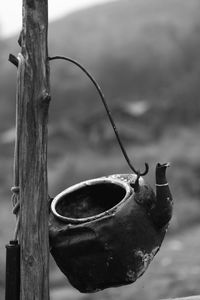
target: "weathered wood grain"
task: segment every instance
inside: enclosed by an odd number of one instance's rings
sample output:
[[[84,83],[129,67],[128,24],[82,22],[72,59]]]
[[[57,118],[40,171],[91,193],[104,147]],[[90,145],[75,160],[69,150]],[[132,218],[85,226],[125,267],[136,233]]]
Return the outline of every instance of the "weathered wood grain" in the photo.
[[[20,300],[49,300],[49,253],[48,234],[47,169],[47,132],[48,110],[50,98],[48,56],[47,41],[48,19],[48,0],[23,0],[23,29],[21,37],[21,45],[22,49],[19,57],[17,90],[18,114],[17,118],[18,126],[19,150],[19,175],[20,197],[20,231],[21,261],[21,281]]]

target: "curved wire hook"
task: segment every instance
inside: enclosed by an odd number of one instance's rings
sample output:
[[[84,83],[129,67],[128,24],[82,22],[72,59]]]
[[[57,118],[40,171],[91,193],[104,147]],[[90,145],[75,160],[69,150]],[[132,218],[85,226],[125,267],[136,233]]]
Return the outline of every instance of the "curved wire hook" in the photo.
[[[149,170],[149,166],[148,163],[145,163],[145,170],[142,172],[139,171],[141,170],[136,170],[130,161],[130,160],[124,147],[119,136],[119,134],[113,119],[110,111],[106,102],[103,92],[102,92],[100,87],[96,81],[93,77],[81,64],[74,60],[68,57],[62,56],[54,56],[52,57],[48,57],[49,61],[60,59],[61,60],[65,60],[70,62],[74,64],[80,68],[89,78],[92,82],[96,88],[99,94],[106,111],[113,129],[119,145],[124,156],[131,170],[138,176],[143,176],[147,174]]]

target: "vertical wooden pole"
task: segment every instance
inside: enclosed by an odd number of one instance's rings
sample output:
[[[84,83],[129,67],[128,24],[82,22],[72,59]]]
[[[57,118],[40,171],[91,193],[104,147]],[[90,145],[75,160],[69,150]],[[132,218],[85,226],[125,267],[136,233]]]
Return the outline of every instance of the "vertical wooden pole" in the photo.
[[[23,26],[21,38],[21,53],[18,57],[19,62],[18,69],[17,97],[18,99],[18,122],[19,156],[20,218],[19,237],[21,250],[20,277],[21,281],[20,300],[45,300],[49,299],[49,265],[48,218],[48,212],[47,171],[47,132],[48,110],[50,98],[49,77],[48,52],[47,45],[48,17],[48,0],[23,0]]]

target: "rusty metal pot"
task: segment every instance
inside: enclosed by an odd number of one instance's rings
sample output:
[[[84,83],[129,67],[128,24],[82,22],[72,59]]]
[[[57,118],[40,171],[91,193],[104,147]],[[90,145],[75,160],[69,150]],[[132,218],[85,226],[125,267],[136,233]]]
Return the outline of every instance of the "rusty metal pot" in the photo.
[[[51,253],[60,269],[67,277],[73,286],[83,293],[95,292],[109,287],[113,287],[128,284],[133,282],[144,273],[148,266],[159,249],[165,235],[172,212],[172,198],[165,175],[166,168],[169,164],[157,164],[156,171],[156,196],[150,186],[146,184],[143,179],[131,174],[113,175],[85,181],[68,188],[56,196],[51,203],[50,224],[50,237]]]

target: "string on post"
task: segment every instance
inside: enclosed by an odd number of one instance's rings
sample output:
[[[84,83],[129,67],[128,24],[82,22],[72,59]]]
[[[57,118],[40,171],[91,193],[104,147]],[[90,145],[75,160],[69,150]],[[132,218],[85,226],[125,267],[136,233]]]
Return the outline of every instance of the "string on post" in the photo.
[[[18,115],[19,109],[19,104],[21,87],[17,86],[18,87],[16,99],[16,134],[15,141],[14,158],[13,177],[14,185],[11,189],[12,194],[12,198],[13,212],[16,216],[16,224],[13,238],[6,246],[6,264],[5,285],[5,300],[20,300],[20,247],[18,239],[19,225],[19,194],[20,190],[19,185],[19,113]],[[14,55],[10,54],[9,57],[9,61],[18,67],[19,63],[21,68],[21,61],[23,57],[20,53],[18,60]],[[19,77],[19,70],[18,75]]]
[[[19,199],[19,194],[20,190],[19,185],[19,119],[18,121],[19,115],[19,105],[20,93],[21,87],[18,87],[16,102],[16,126],[14,155],[13,177],[14,186],[11,189],[12,194],[13,192],[12,199],[11,197],[13,208],[13,212],[16,216],[16,225],[14,233],[14,241],[18,241],[19,223],[19,210],[20,206]],[[22,66],[21,62],[23,58],[23,57],[20,53],[17,59],[14,55],[10,54],[9,57],[9,61],[15,65],[17,67]]]
[[[85,67],[84,67],[78,62],[68,57],[62,56],[52,56],[54,57],[49,57],[49,59],[50,61],[55,60],[65,60],[70,62],[74,64],[80,68],[89,78],[92,82],[96,88],[99,94],[107,114],[115,134],[117,140],[122,152],[125,159],[130,168],[138,177],[143,176],[147,174],[149,170],[149,166],[148,163],[145,163],[145,169],[142,173],[140,170],[136,170],[135,168],[130,161],[130,160],[126,151],[121,141],[117,128],[113,119],[110,111],[106,102],[105,97],[99,85],[92,75],[87,71]]]

